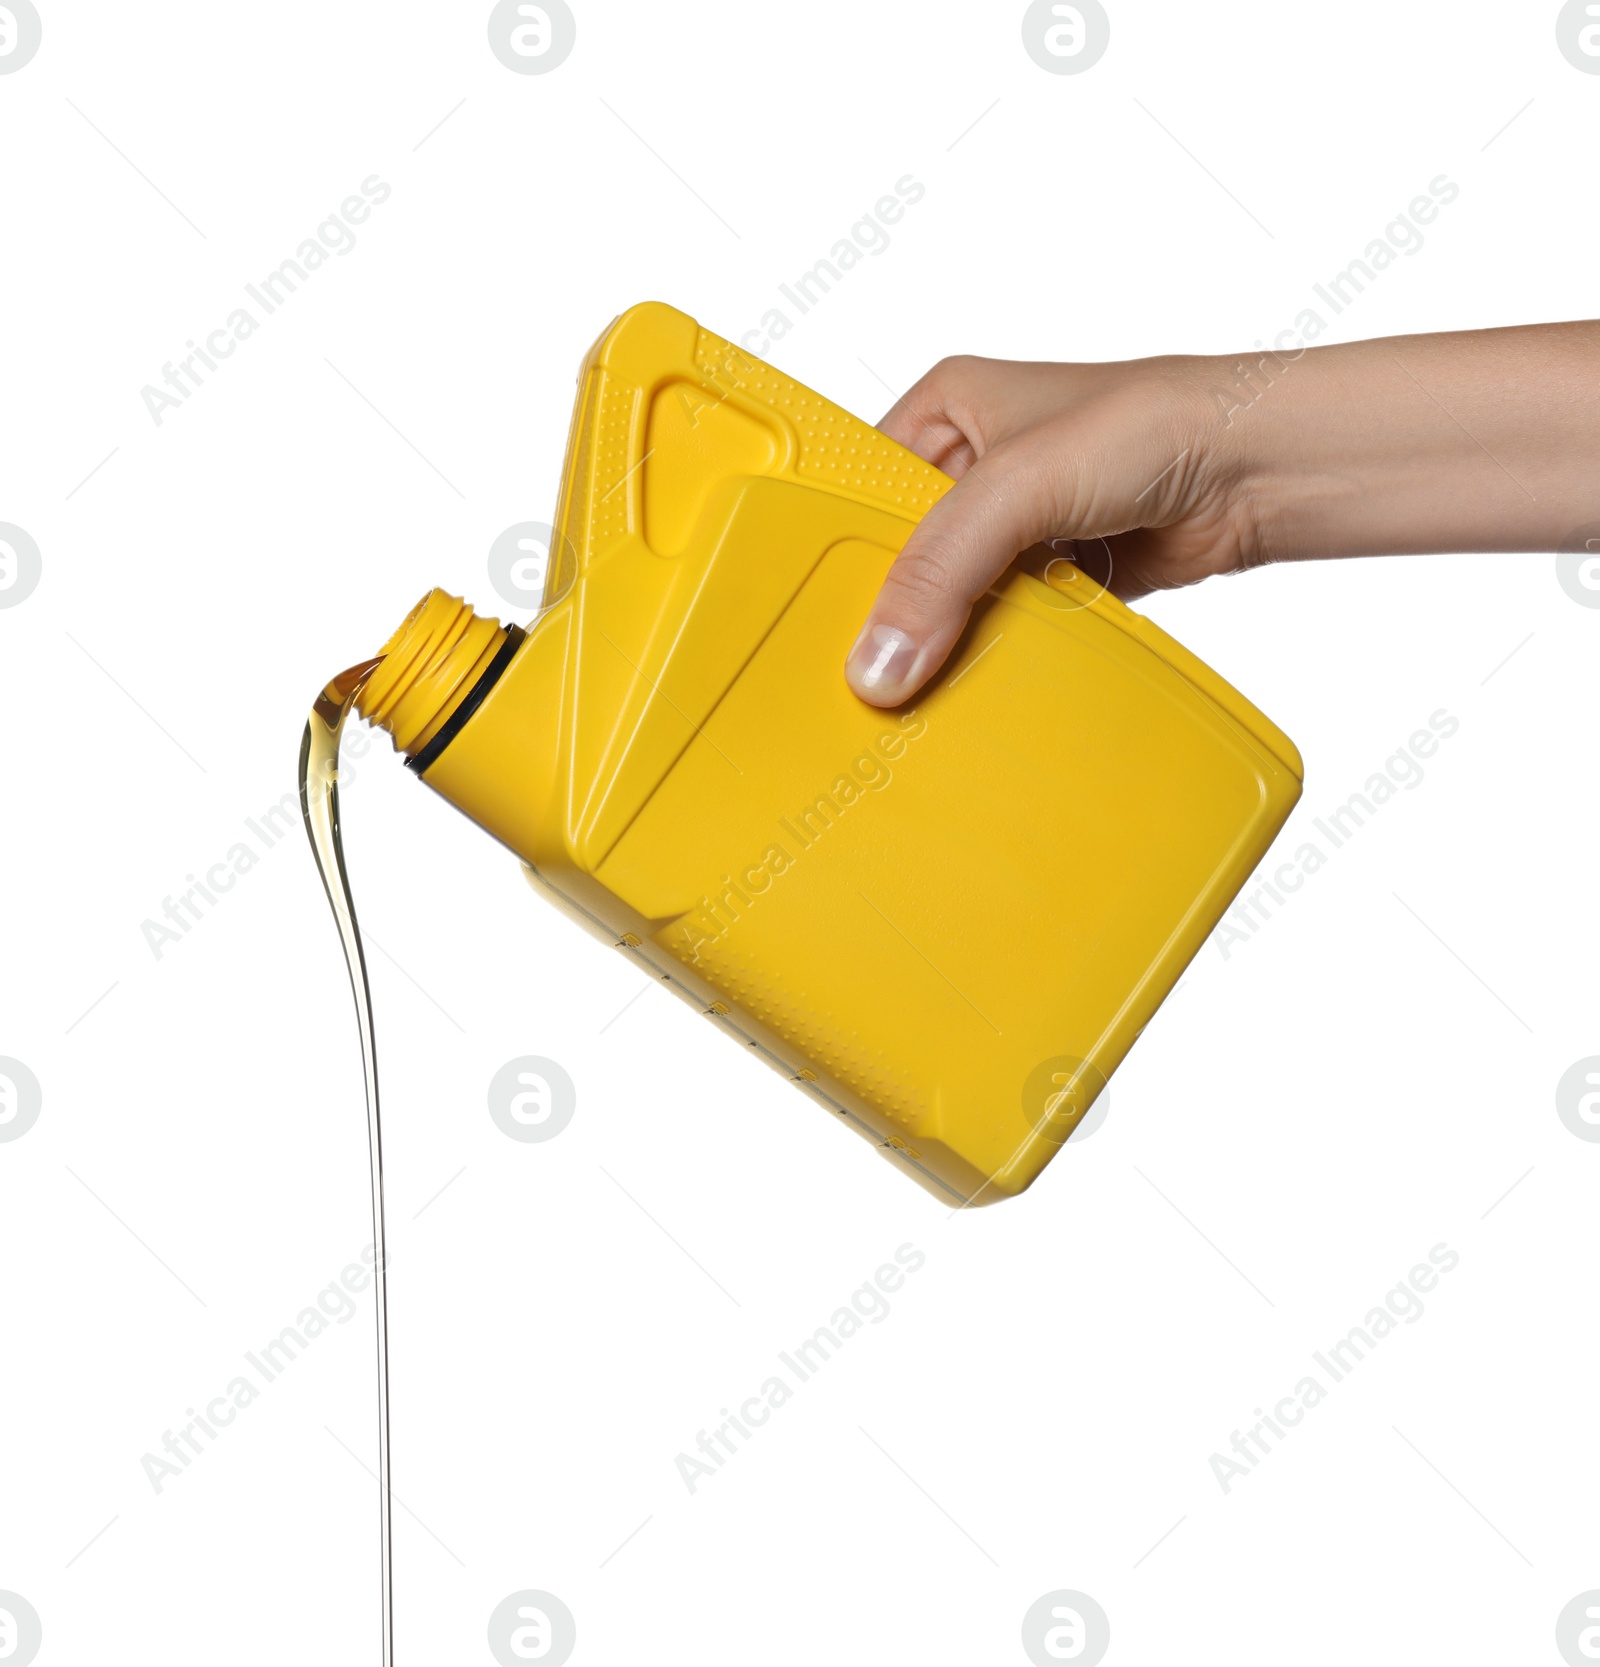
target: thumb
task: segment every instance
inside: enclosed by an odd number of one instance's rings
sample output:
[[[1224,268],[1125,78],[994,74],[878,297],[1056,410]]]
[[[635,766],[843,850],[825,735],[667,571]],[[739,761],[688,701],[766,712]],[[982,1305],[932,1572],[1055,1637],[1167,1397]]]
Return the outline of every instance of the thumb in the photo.
[[[1028,474],[1005,456],[1002,447],[968,470],[918,524],[891,568],[846,662],[845,675],[852,689],[869,704],[890,708],[908,699],[940,668],[966,625],[973,604],[1023,550],[1049,535],[1050,509],[1038,487],[1026,485]]]

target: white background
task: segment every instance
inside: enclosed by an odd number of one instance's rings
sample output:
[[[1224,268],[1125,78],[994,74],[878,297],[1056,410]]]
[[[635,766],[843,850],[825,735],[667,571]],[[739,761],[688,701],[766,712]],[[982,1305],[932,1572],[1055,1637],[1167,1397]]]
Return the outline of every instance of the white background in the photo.
[[[1461,196],[1322,339],[1593,315],[1599,83],[1558,54],[1554,4],[1113,4],[1110,52],[1087,74],[1047,75],[1022,50],[1019,4],[581,4],[576,51],[552,74],[513,75],[487,49],[485,5],[125,6],[43,0],[43,49],[0,85],[0,514],[39,542],[42,582],[0,621],[5,740],[0,1045],[43,1083],[37,1126],[0,1149],[0,1579],[43,1617],[41,1664],[376,1661],[377,1578],[371,1311],[334,1326],[159,1495],[140,1463],[367,1244],[366,1142],[355,1029],[333,926],[298,826],[158,960],[140,928],[288,791],[307,703],[329,674],[371,653],[431,584],[496,611],[484,557],[508,523],[549,519],[581,352],[622,306],[660,297],[737,336],[908,172],[927,195],[770,354],[783,369],[868,417],[944,353],[1090,359],[1245,348],[1282,328],[1441,172]],[[1022,1614],[1052,1588],[1088,1591],[1111,1618],[1110,1663],[1554,1662],[1557,1611],[1600,1580],[1594,1276],[1600,1155],[1556,1117],[1556,1080],[1600,1044],[1594,957],[1598,611],[1567,598],[1546,555],[1284,568],[1156,599],[1149,611],[1283,724],[1309,764],[1285,855],[1440,708],[1461,724],[1430,765],[1243,947],[1206,950],[1113,1083],[1109,1120],[1018,1201],[956,1218],[659,990],[562,920],[529,893],[515,863],[373,746],[347,795],[347,846],[371,954],[388,1114],[399,1659],[486,1664],[489,1611],[520,1587],[556,1592],[577,1616],[579,1663],[1023,1663]],[[927,1256],[893,1304],[692,1496],[673,1463],[906,1242]],[[393,193],[334,257],[159,428],[139,395],[375,172]],[[1461,1264],[1259,1467],[1224,1494],[1209,1463],[1442,1241]],[[548,1144],[512,1143],[486,1114],[488,1078],[517,1054],[554,1056],[578,1083],[577,1117]]]

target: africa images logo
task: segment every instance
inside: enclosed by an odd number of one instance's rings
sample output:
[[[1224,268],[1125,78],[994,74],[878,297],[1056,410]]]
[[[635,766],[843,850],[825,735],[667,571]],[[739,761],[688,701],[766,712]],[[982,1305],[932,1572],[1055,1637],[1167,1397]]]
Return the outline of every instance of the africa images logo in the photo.
[[[42,36],[41,18],[30,0],[6,0],[0,7],[0,75],[14,73],[29,64],[40,48]]]
[[[1025,51],[1039,67],[1055,75],[1077,74],[1092,68],[1104,55],[1110,43],[1110,20],[1100,0],[1074,0],[1074,4],[1058,0],[1033,0],[1024,13],[1021,29]]]
[[[42,1637],[42,1627],[38,1613],[28,1601],[15,1592],[0,1589],[0,1659],[9,1667],[28,1667],[38,1654]]]
[[[1572,66],[1586,74],[1600,74],[1600,0],[1567,0],[1558,15],[1556,25],[1557,44],[1562,54]]]
[[[0,522],[0,609],[16,606],[26,600],[37,586],[41,575],[42,563],[38,545],[24,529],[9,522]]]
[[[1588,608],[1600,608],[1600,522],[1590,522],[1577,527],[1560,544],[1556,558],[1556,575],[1561,588],[1571,599]]]
[[[576,44],[576,20],[565,0],[500,0],[491,11],[487,27],[489,47],[501,64],[520,75],[544,74],[563,64]]]

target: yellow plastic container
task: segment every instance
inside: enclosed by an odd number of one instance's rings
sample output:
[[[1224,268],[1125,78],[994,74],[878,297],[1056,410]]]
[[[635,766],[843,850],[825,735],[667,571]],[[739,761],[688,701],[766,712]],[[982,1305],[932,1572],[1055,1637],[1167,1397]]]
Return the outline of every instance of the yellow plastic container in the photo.
[[[582,370],[542,611],[524,634],[433,591],[400,627],[358,702],[433,788],[519,855],[539,890],[603,939],[636,959],[945,1199],[979,1204],[1024,1190],[1063,1143],[1264,853],[1301,792],[1302,761],[1287,737],[1215,673],[1069,563],[1010,574],[985,598],[942,675],[912,706],[890,714],[859,702],[844,682],[842,665],[892,557],[950,480],[880,433],[666,305],[650,303],[621,315],[591,351]]]

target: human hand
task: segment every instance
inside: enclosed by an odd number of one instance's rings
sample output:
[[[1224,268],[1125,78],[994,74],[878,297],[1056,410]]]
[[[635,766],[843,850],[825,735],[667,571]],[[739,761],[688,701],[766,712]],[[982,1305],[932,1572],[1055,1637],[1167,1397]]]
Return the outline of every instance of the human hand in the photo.
[[[1095,365],[1027,363],[960,357],[938,363],[882,420],[881,430],[957,480],[916,529],[893,565],[847,665],[848,680],[865,700],[884,707],[900,703],[939,668],[963,630],[972,605],[1022,551],[1042,542],[1081,564],[1125,600],[1249,565],[1260,549],[1237,466],[1221,447],[1202,438],[1210,408],[1198,360],[1166,359]]]
[[[846,677],[860,697],[882,707],[906,701],[938,670],[962,632],[972,605],[1021,553],[1046,542],[1127,599],[1286,558],[1440,551],[1554,549],[1574,526],[1600,516],[1600,323],[1575,323],[1391,339],[1229,358],[1174,357],[1105,364],[1057,364],[958,358],[941,361],[883,418],[882,430],[957,481],[913,532],[891,569],[846,664]]]

